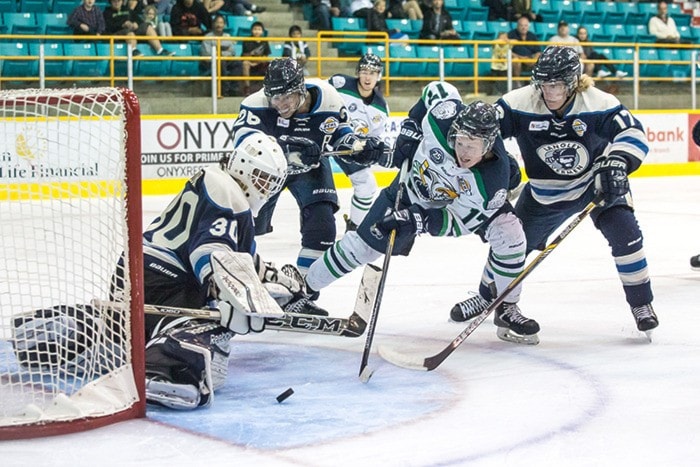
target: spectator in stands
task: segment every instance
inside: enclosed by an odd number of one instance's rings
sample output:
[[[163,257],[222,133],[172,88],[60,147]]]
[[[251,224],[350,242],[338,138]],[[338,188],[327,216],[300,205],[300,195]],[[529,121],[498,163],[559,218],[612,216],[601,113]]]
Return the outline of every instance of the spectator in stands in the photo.
[[[95,0],[82,0],[82,3],[72,11],[67,20],[67,25],[72,28],[75,35],[102,35],[105,31],[105,24],[102,10],[97,6],[95,6]]]
[[[161,42],[157,38],[156,30],[147,22],[141,21],[135,8],[131,9],[127,6],[125,6],[123,0],[110,0],[110,6],[103,12],[106,34],[121,36],[145,36],[150,46],[156,54],[170,56],[175,54],[163,48]],[[137,42],[135,39],[126,41],[132,49],[134,55],[139,55],[143,54],[137,48]]]
[[[614,64],[610,62],[602,63],[591,63],[589,60],[584,63],[584,73],[590,76],[596,76],[599,78],[604,78],[613,74],[618,78],[626,77],[628,73],[617,69]],[[591,60],[609,60],[607,56],[594,50],[592,46],[583,44],[582,48],[586,59]],[[580,43],[585,43],[590,41],[586,27],[582,26],[577,29],[577,37]],[[604,66],[608,70],[603,70]]]
[[[512,6],[508,0],[484,0],[483,5],[489,8],[488,19],[490,21],[497,21],[501,20],[508,21],[512,21],[513,15],[513,11]]]
[[[424,12],[423,26],[420,32],[420,39],[434,39],[457,40],[460,38],[453,26],[452,22],[452,18],[450,14],[444,7],[444,0],[432,0],[431,8]]]
[[[387,15],[388,18],[397,19],[423,20],[423,13],[417,0],[389,0],[389,7]]]
[[[231,38],[230,34],[225,32],[226,20],[221,14],[217,14],[212,21],[212,30],[205,35],[205,37],[210,37]],[[221,60],[221,76],[240,76],[242,73],[242,65],[241,61]],[[234,57],[234,41],[227,39],[222,39],[219,41],[219,57]],[[212,51],[216,49],[217,45],[217,40],[205,40],[200,43],[200,56],[212,57]],[[224,80],[222,86],[222,94],[225,96],[231,96],[235,95],[236,84],[232,81]],[[211,64],[207,61],[200,61],[200,67],[201,71],[207,73],[211,71]]]
[[[201,0],[207,10],[211,13],[222,11],[230,13],[237,16],[250,16],[256,13],[261,13],[267,10],[262,6],[258,6],[245,0]]]
[[[252,41],[243,41],[242,56],[247,57],[268,57],[271,53],[269,42],[264,40],[256,40]],[[242,62],[242,75],[247,77],[252,76],[264,76],[267,70],[269,64],[269,60],[247,60]],[[259,21],[252,23],[251,32],[251,37],[256,38],[262,38],[265,33],[264,25]],[[243,94],[246,96],[252,92],[251,89],[250,80],[245,80],[244,85]]]
[[[550,37],[549,42],[554,43],[557,45],[565,45],[569,46],[574,49],[581,59],[585,59],[584,51],[579,42],[578,38],[570,35],[570,29],[568,23],[565,21],[558,22],[557,35]]]
[[[144,7],[143,14],[143,21],[149,24],[156,30],[158,35],[166,37],[172,36],[172,29],[170,23],[162,21],[162,17],[158,14],[157,6],[155,4],[151,4]]]
[[[211,16],[205,7],[200,1],[190,0],[177,0],[171,11],[170,22],[174,36],[203,36],[207,31],[211,30],[212,24]]]
[[[660,1],[657,6],[657,15],[650,18],[648,25],[649,33],[657,38],[656,43],[669,43],[673,44],[684,43],[691,43],[688,40],[682,39],[673,18],[668,15],[668,4],[664,1]]]
[[[538,22],[542,21],[541,16],[532,11],[532,0],[511,0],[511,6],[513,13],[513,19],[517,21],[522,17],[526,17],[529,21],[534,22]]]
[[[507,53],[510,46],[507,32],[503,31],[498,33],[497,40],[493,47],[492,59],[499,60],[507,60]],[[508,64],[504,61],[493,61],[491,64],[490,76],[495,77],[507,77],[507,70]],[[492,81],[490,89],[489,95],[496,95],[505,94],[508,90],[506,81]]]
[[[300,26],[296,25],[292,25],[289,29],[288,35],[293,40],[287,41],[284,43],[282,56],[286,57],[290,57],[296,60],[299,65],[303,70],[305,76],[310,75],[306,67],[310,54],[310,50],[307,43],[301,39],[302,35],[302,30]]]
[[[519,77],[523,71],[531,71],[541,52],[541,46],[534,44],[521,44],[512,46],[512,56],[514,60],[512,66],[512,72],[514,77]],[[521,16],[517,22],[516,28],[512,30],[508,33],[508,38],[512,41],[518,41],[537,42],[538,38],[533,33],[529,31],[530,25],[530,21],[527,16]],[[531,62],[524,63],[521,60],[530,59]],[[516,81],[514,87],[519,87],[520,83]]]
[[[349,8],[350,12],[353,17],[366,19],[373,7],[373,0],[352,0]]]
[[[389,29],[386,20],[386,0],[374,0],[373,7],[367,15],[367,30],[371,32],[384,32],[388,34],[391,39],[408,39],[408,36],[397,29]]]
[[[158,16],[162,18],[163,15],[169,15],[172,9],[175,0],[147,0],[147,4],[156,6]]]
[[[313,15],[314,19],[312,23],[318,30],[332,30],[331,18],[333,17],[350,16],[350,12],[342,9],[340,0],[306,0],[313,8]]]

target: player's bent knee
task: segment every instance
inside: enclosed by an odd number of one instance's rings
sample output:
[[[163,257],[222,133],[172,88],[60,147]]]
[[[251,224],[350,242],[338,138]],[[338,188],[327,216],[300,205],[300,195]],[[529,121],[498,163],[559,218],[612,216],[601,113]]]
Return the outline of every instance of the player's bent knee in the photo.
[[[146,347],[146,398],[148,402],[175,409],[184,410],[211,405],[214,391],[222,386],[225,382],[228,370],[229,342],[234,334],[215,323],[192,320],[183,325],[166,330],[149,341]]]
[[[302,246],[310,249],[324,251],[334,243],[336,234],[336,228],[334,214],[336,208],[334,204],[327,202],[320,202],[308,206],[303,209],[301,214],[302,218],[301,232],[302,236]]]

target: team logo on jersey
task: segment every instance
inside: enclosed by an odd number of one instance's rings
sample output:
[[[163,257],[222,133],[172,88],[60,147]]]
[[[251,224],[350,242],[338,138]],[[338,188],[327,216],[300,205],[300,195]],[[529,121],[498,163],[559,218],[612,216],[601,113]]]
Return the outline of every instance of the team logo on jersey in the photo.
[[[562,141],[556,143],[540,146],[536,151],[541,160],[545,162],[554,172],[560,175],[571,176],[580,175],[589,164],[590,158],[588,151],[581,143],[574,141]]]
[[[429,152],[429,157],[431,161],[437,164],[441,164],[444,160],[445,158],[445,154],[441,149],[437,148],[432,148]]]
[[[278,117],[277,120],[277,126],[283,127],[284,128],[288,128],[290,124],[290,121],[281,117]]]
[[[372,117],[372,123],[376,125],[377,124],[379,124],[382,120],[382,116],[377,114]]]
[[[438,119],[447,119],[452,117],[457,114],[457,102],[449,100],[448,101],[444,101],[437,104],[430,111],[433,116]]]
[[[318,127],[322,132],[326,134],[330,134],[334,132],[338,127],[340,123],[337,118],[333,117],[329,117]]]
[[[416,194],[423,200],[429,202],[443,202],[448,203],[457,198],[459,194],[448,178],[445,177],[431,167],[427,160],[422,162],[419,166],[415,168],[412,177]]]
[[[585,122],[584,122],[579,119],[575,119],[572,125],[572,128],[577,135],[577,136],[582,137],[585,132],[586,132],[587,128],[587,126]]]
[[[501,189],[496,192],[491,200],[487,204],[487,210],[495,210],[501,208],[505,204],[507,197],[507,189]]]
[[[531,121],[529,125],[529,131],[545,131],[549,129],[549,121]]]
[[[348,107],[348,111],[349,109],[350,113],[356,112],[358,107],[357,107],[356,103],[352,102]]]
[[[364,120],[360,119],[355,119],[351,121],[351,126],[353,130],[353,133],[363,135],[367,135],[369,132],[369,125]]]

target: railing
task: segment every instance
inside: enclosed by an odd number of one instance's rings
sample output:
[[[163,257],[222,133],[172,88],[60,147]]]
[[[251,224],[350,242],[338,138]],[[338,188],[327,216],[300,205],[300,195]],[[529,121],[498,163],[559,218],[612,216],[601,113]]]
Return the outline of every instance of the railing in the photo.
[[[281,55],[281,46],[289,37],[254,38],[250,37],[158,37],[165,47],[186,44],[189,48],[186,52],[172,56],[144,55],[135,56],[125,42],[134,36],[102,36],[86,41],[85,36],[68,36],[0,35],[0,44],[24,44],[32,53],[10,53],[7,47],[0,49],[0,70],[5,70],[6,63],[34,63],[37,73],[15,76],[0,75],[0,85],[10,82],[43,88],[62,82],[75,83],[87,81],[133,88],[135,82],[155,81],[170,82],[202,82],[211,84],[212,112],[217,113],[217,103],[224,82],[259,81],[262,76],[221,76],[224,62],[250,60],[250,57],[222,57],[220,52],[221,40],[239,43],[252,40],[269,40],[274,51],[271,57],[255,57],[256,61],[271,60]],[[372,51],[383,58],[386,67],[383,76],[385,95],[391,95],[392,83],[415,82],[422,85],[437,78],[460,82],[475,94],[480,93],[486,83],[505,82],[509,91],[518,82],[528,82],[529,76],[511,76],[512,64],[517,62],[533,64],[533,59],[516,59],[509,53],[506,59],[493,59],[490,54],[498,41],[390,40],[385,33],[375,33],[343,31],[320,31],[315,38],[304,38],[322,52],[325,46],[352,51],[338,57],[322,54],[309,58],[308,68],[312,77],[325,79],[339,71],[338,63],[354,66],[363,51]],[[673,45],[649,43],[620,43],[598,42],[583,45],[592,45],[596,50],[625,51],[607,61],[628,70],[629,76],[624,78],[605,77],[605,81],[630,84],[634,97],[633,108],[637,108],[641,82],[661,82],[688,83],[692,101],[692,108],[696,107],[696,82],[699,45]],[[46,48],[50,44],[76,43],[85,44],[98,43],[109,46],[102,54],[48,54]],[[64,75],[46,75],[47,65],[66,62],[66,69],[75,62],[101,63],[104,71],[79,75],[69,72]],[[143,74],[148,62],[197,64],[175,76],[171,73]],[[211,56],[202,57],[193,50],[203,40],[216,42]],[[507,76],[490,76],[491,63],[506,62]],[[644,73],[655,66],[669,70],[668,74]],[[210,72],[204,73],[198,70],[201,62],[210,64]],[[672,59],[659,57],[667,51],[675,51]],[[427,53],[421,56],[406,53],[408,49]],[[522,44],[549,45],[544,42],[522,42]],[[147,38],[140,36],[136,39],[144,42]],[[600,59],[591,63],[607,63]]]

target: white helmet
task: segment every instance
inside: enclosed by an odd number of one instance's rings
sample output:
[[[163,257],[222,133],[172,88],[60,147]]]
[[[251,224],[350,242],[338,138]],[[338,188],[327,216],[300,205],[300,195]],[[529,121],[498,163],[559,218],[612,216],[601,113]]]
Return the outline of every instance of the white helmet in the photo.
[[[224,168],[239,184],[243,190],[249,203],[253,215],[257,216],[258,211],[267,200],[282,189],[287,176],[287,162],[283,151],[274,138],[259,131],[238,133],[234,141],[234,150],[230,155]]]

